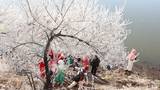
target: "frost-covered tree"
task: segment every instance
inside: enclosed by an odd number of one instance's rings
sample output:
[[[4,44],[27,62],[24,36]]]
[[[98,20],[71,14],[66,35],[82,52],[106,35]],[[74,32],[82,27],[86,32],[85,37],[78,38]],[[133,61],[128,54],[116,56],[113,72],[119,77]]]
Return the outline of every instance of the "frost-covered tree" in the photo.
[[[11,55],[6,56],[12,63],[17,69],[28,68],[28,65],[36,66],[37,61],[40,57],[44,59],[46,65],[45,70],[46,68],[46,88],[50,81],[49,79],[50,77],[48,73],[49,72],[47,62],[48,64],[47,54],[47,50],[52,47],[56,51],[60,50],[65,53],[70,53],[73,55],[85,55],[98,54],[101,59],[101,65],[104,66],[109,63],[119,65],[125,65],[126,61],[125,59],[126,55],[126,52],[124,44],[124,40],[126,39],[128,30],[127,30],[126,26],[128,23],[124,18],[123,13],[123,9],[117,8],[113,11],[111,11],[98,4],[98,0],[20,0],[19,3],[20,5],[18,10],[16,11],[18,14],[13,17],[15,21],[10,23],[7,27],[8,31],[7,36],[3,37],[5,44],[5,49],[1,46],[0,48],[8,51]]]

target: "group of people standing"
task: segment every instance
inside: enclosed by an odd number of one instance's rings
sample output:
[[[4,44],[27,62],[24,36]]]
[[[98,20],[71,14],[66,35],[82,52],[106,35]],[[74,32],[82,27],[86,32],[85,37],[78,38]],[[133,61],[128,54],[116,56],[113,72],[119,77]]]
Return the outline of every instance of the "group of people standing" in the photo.
[[[75,57],[71,55],[66,56],[61,52],[55,53],[51,48],[48,52],[47,56],[48,58],[48,66],[50,73],[52,81],[56,84],[53,85],[59,86],[63,85],[65,78],[65,70],[68,68],[73,68],[73,71],[77,71],[77,74],[72,77],[72,81],[74,81],[67,87],[70,88],[71,88],[77,85],[80,81],[84,81],[88,82],[88,80],[87,75],[90,69],[89,69],[91,66],[91,71],[90,71],[92,75],[96,76],[96,73],[100,63],[100,60],[97,55],[94,55],[92,58],[86,55],[82,57]],[[137,59],[137,55],[138,57],[139,53],[137,53],[136,49],[132,49],[130,53],[129,53],[127,57],[128,63],[126,71],[125,69],[125,74],[128,75],[130,75],[132,72],[133,64],[138,61]],[[45,79],[46,75],[45,74],[45,64],[43,59],[40,59],[38,64],[40,73],[39,72],[39,76],[43,79]],[[109,65],[107,68],[109,70],[111,69]]]
[[[90,69],[89,69],[91,66],[91,71],[92,75],[96,75],[97,69],[99,65],[100,61],[100,60],[97,55],[93,56],[95,57],[91,59],[92,58],[86,55],[82,57],[77,57],[70,55],[66,56],[61,52],[55,53],[51,48],[48,52],[48,66],[50,73],[50,74],[52,78],[51,78],[54,83],[54,85],[59,86],[63,85],[65,78],[65,70],[68,68],[73,68],[73,70],[77,71],[77,74],[72,77],[72,81],[74,81],[67,87],[70,88],[71,88],[77,85],[80,81],[84,81],[88,82],[88,80],[87,75]],[[39,74],[40,78],[45,79],[46,75],[45,74],[45,64],[43,59],[40,59],[38,63],[39,70]]]

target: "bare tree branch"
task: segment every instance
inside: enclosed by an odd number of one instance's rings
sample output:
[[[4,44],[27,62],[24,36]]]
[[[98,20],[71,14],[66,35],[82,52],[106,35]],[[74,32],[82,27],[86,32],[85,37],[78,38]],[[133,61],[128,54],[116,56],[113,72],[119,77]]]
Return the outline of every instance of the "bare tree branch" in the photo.
[[[42,47],[44,46],[40,44],[35,42],[24,42],[26,43],[21,43],[18,45],[14,47],[13,46],[13,50],[14,50],[19,47],[25,45],[30,44],[34,44]]]
[[[46,5],[45,8],[45,9],[49,17],[53,20],[55,24],[57,24],[55,19],[54,19],[49,11],[48,10]]]
[[[74,1],[75,0],[72,0],[64,14],[63,16],[62,11],[61,13],[57,5],[55,4],[58,10],[61,14],[62,16],[62,20],[56,28],[53,28],[52,33],[51,34],[60,27],[63,22],[66,15]]]
[[[60,33],[59,32],[57,36],[62,37],[67,37],[75,39],[79,41],[80,42],[84,43],[93,49],[97,54],[101,54],[97,48],[90,44],[90,43],[79,38],[71,35],[65,35]]]
[[[86,27],[83,28],[74,34],[72,35],[75,36],[86,29]],[[74,29],[75,29],[75,28],[74,27]]]
[[[89,0],[87,0],[87,3],[84,9],[83,16],[82,16],[85,21],[85,19],[86,15],[85,15],[87,11],[88,3],[89,5]]]
[[[64,5],[65,1],[65,0],[62,1],[61,11],[63,10],[65,3]]]
[[[43,27],[48,29],[49,30],[53,30],[49,28],[38,21],[33,14],[33,12],[32,12],[30,4],[28,0],[26,0],[28,7],[30,13],[32,17],[37,23]]]
[[[48,40],[49,40],[49,33],[48,35],[47,31],[44,30],[44,31],[46,35]]]
[[[34,52],[32,52],[25,55],[34,55],[32,58],[36,56],[42,58],[44,57],[38,54],[40,53]]]
[[[74,1],[75,0],[72,0],[64,14],[63,17],[64,18],[67,13],[72,5]]]

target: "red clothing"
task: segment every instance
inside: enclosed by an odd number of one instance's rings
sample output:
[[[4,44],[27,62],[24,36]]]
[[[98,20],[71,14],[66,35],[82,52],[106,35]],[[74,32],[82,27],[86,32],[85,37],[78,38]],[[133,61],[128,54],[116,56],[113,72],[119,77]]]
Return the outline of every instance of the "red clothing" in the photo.
[[[49,55],[51,59],[54,59],[55,55],[53,50],[51,48],[48,52],[48,56]]]
[[[43,59],[40,59],[38,64],[40,72],[40,75],[43,79],[45,76],[45,64]]]
[[[82,60],[82,63],[83,69],[85,72],[89,70],[89,60],[88,56],[84,56]]]
[[[51,49],[48,51],[48,55],[50,56],[50,61],[48,62],[48,66],[50,70],[54,73],[56,73],[57,68],[56,67],[57,63],[56,65],[56,60],[54,51]]]
[[[64,58],[64,54],[62,52],[58,52],[57,56],[58,60],[57,63],[59,60],[63,60]]]
[[[46,74],[45,73],[45,64],[43,59],[44,58],[40,59],[38,65],[39,69],[39,73],[41,78],[45,78]],[[52,58],[48,63],[48,68],[54,73],[56,73],[56,63]]]
[[[61,52],[60,52],[56,55],[52,49],[51,48],[48,52],[48,54],[50,57],[50,59],[48,63],[48,68],[54,73],[56,73],[57,69],[57,63],[59,60],[63,60],[64,58],[64,54]],[[44,58],[40,59],[38,65],[40,73],[40,76],[43,78],[45,78],[46,74],[45,76],[45,64],[43,59]],[[56,57],[56,58],[55,59],[55,57]]]
[[[50,69],[53,73],[56,73],[57,69],[57,65],[55,61],[54,60],[50,60],[48,64]]]

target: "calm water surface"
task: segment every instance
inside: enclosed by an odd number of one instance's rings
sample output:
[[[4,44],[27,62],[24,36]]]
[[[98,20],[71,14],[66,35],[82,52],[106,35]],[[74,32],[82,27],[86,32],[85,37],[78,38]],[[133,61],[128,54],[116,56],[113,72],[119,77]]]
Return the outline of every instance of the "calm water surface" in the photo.
[[[142,61],[146,61],[153,64],[160,64],[160,0],[128,0],[126,4],[125,11],[125,17],[131,21],[132,23],[127,27],[132,30],[132,32],[128,37],[128,38],[125,43],[128,48],[129,51],[132,47],[137,48],[137,49],[140,53],[140,58]],[[124,0],[102,0],[102,2],[106,4],[111,8],[112,8],[116,5],[122,6]]]

